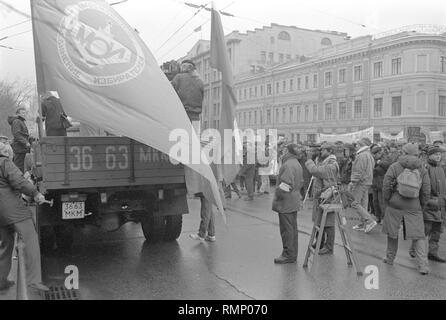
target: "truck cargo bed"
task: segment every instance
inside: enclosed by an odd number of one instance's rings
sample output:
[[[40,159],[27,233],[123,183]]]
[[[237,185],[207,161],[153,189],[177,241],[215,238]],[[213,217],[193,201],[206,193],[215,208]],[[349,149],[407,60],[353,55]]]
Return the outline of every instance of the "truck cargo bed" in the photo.
[[[183,165],[175,165],[170,162],[169,157],[159,151],[128,138],[116,137],[44,137],[41,142],[42,181],[40,186],[44,190],[53,190],[79,188],[87,188],[152,185],[185,183]]]

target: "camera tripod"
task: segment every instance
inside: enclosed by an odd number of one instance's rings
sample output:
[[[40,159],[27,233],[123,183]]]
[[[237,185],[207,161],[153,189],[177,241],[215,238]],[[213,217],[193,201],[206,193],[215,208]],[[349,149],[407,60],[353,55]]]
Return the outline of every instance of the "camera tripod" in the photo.
[[[352,245],[350,236],[347,230],[347,220],[341,213],[344,209],[340,191],[335,187],[333,187],[333,193],[328,202],[326,199],[319,205],[323,212],[320,225],[318,227],[318,221],[315,221],[309,243],[307,250],[303,268],[308,268],[308,264],[310,256],[313,255],[313,265],[316,265],[323,237],[324,230],[326,223],[328,214],[335,214],[335,223],[340,233],[344,250],[347,258],[347,263],[349,267],[354,267],[358,277],[364,275],[360,268]],[[312,246],[316,238],[317,236],[316,249]]]

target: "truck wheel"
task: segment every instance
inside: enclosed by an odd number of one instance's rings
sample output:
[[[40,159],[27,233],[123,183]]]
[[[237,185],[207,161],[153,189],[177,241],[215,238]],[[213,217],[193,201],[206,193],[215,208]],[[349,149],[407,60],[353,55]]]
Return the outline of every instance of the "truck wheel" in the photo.
[[[53,250],[55,245],[55,233],[53,227],[49,226],[44,226],[40,227],[40,244],[42,253],[47,253]]]
[[[148,216],[141,219],[141,224],[143,233],[146,239],[150,243],[156,243],[162,241],[164,237],[166,225],[166,221],[165,217],[158,217]]]
[[[166,227],[164,240],[167,241],[174,241],[178,239],[181,233],[182,229],[182,215],[175,215],[173,216],[167,216],[166,219]]]
[[[57,248],[62,251],[71,250],[74,240],[74,226],[70,225],[59,225],[54,227],[54,229],[56,241]]]

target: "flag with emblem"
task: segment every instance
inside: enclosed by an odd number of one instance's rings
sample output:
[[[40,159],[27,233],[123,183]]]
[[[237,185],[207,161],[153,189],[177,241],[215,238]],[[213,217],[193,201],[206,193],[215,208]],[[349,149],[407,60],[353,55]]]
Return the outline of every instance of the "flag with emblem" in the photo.
[[[31,6],[38,89],[40,94],[46,91],[57,91],[67,114],[83,123],[101,128],[114,134],[131,138],[154,148],[181,162],[186,162],[176,154],[170,154],[171,147],[180,145],[184,149],[190,150],[193,141],[198,140],[180,100],[150,51],[132,27],[104,1],[100,0],[81,1],[77,0],[31,0]],[[211,201],[223,211],[222,202],[214,175],[208,164],[194,164],[190,161],[184,164],[205,178],[209,183]],[[188,133],[190,140],[170,141],[171,135],[176,130],[182,130]]]

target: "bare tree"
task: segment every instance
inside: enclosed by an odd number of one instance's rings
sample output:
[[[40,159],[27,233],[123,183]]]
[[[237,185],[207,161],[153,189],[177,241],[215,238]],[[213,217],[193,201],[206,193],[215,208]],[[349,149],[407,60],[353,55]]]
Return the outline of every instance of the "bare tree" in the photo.
[[[34,122],[37,113],[35,103],[36,90],[34,85],[26,81],[16,80],[12,81],[4,80],[0,80],[0,134],[3,135],[11,136],[11,131],[10,126],[8,123],[8,117],[15,115],[17,108],[24,107],[30,111],[29,118],[30,123]]]

